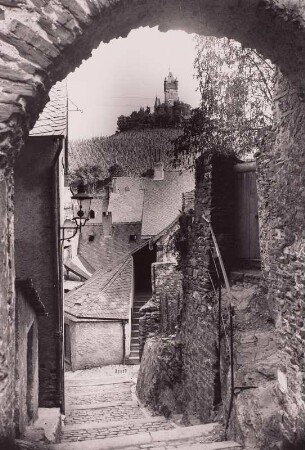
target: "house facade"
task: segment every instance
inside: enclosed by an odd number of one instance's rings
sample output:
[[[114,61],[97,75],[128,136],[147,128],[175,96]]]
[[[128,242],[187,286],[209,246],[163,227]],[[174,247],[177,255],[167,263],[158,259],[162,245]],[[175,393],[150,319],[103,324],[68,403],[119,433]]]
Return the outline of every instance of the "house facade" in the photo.
[[[62,257],[60,234],[60,227],[62,223],[62,196],[66,163],[66,105],[67,99],[64,85],[60,84],[55,86],[50,94],[50,101],[39,118],[16,159],[14,176],[15,180],[15,261],[17,301],[16,305],[17,323],[16,358],[16,435],[22,436],[27,426],[32,425],[39,416],[39,407],[55,408],[64,412],[63,333],[63,302]]]
[[[108,205],[94,199],[97,214],[93,221],[89,220],[78,238],[78,257],[81,262],[93,275],[81,287],[66,294],[65,299],[65,324],[67,345],[66,350],[66,367],[73,370],[80,368],[125,362],[129,364],[139,363],[139,326],[140,310],[152,296],[152,266],[157,260],[157,249],[155,243],[149,244],[149,239],[155,236],[171,223],[177,216],[182,206],[182,194],[194,188],[194,178],[192,172],[166,171],[161,163],[156,163],[154,178],[132,177],[113,178]],[[119,270],[121,263],[127,258],[130,262],[132,269],[124,271],[124,277],[116,275],[115,270]],[[79,295],[90,302],[90,308],[85,308],[84,315],[80,314]],[[113,279],[110,284],[104,285],[102,280],[106,278],[114,267]],[[94,342],[104,342],[100,347],[94,351]],[[124,305],[125,312],[123,315],[118,305]],[[114,310],[109,317],[104,312],[113,310],[115,304]],[[113,296],[107,293],[111,286]],[[88,351],[88,344],[92,345],[92,349]],[[100,335],[104,328],[104,338]],[[65,262],[66,268],[71,263]],[[108,346],[113,350],[108,352]],[[86,351],[79,350],[86,347]],[[90,313],[91,307],[94,314]],[[101,316],[101,304],[103,312]]]

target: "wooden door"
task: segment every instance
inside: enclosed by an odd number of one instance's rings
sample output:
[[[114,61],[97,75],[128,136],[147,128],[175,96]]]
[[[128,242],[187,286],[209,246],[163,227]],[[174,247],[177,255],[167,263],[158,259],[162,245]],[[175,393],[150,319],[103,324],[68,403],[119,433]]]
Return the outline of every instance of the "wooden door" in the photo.
[[[235,227],[236,233],[235,237],[236,247],[236,256],[238,260],[256,261],[260,260],[259,234],[258,217],[258,207],[256,181],[256,176],[255,163],[243,163],[237,164],[234,168],[236,177],[236,214]]]

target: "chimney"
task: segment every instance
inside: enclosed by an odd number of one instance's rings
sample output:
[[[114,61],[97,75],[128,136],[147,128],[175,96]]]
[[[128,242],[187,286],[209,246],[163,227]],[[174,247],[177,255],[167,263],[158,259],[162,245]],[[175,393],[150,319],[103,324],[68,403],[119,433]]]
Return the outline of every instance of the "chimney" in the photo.
[[[110,212],[103,212],[102,220],[103,230],[104,237],[108,237],[112,236],[112,213]]]
[[[163,162],[155,162],[154,165],[154,180],[159,180],[157,181],[164,180],[164,167]]]

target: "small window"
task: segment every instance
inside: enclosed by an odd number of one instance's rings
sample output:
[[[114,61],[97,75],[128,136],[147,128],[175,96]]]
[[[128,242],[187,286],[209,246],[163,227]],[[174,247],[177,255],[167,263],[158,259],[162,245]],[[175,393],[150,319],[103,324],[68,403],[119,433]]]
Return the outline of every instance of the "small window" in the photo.
[[[132,233],[129,237],[129,241],[132,242],[136,242],[137,238],[137,235],[133,234]]]
[[[94,235],[89,235],[88,239],[90,243],[91,242],[94,241]]]

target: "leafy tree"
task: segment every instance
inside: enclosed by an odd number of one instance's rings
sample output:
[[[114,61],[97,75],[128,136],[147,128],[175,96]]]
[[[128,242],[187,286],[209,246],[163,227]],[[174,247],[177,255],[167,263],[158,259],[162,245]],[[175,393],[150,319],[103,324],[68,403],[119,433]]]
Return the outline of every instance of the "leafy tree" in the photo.
[[[115,164],[109,167],[108,170],[109,174],[111,178],[116,177],[123,177],[125,174],[123,169],[119,164],[115,163]]]
[[[190,115],[190,105],[179,101],[176,101],[173,106],[163,103],[156,107],[154,112],[151,113],[150,107],[142,108],[138,111],[134,111],[128,116],[119,116],[117,123],[118,131],[120,132],[152,128],[174,128],[179,127],[183,119],[184,118]]]
[[[87,164],[77,169],[70,174],[70,181],[72,185],[76,186],[80,184],[84,184],[88,189],[90,191],[95,191],[96,187],[96,183],[103,178],[102,172],[102,168],[98,165],[91,165]]]
[[[197,37],[197,54],[194,65],[201,95],[201,107],[193,111],[190,119],[184,123],[184,134],[175,141],[175,160],[177,165],[183,161],[187,165],[192,165],[195,157],[204,151],[219,151],[229,153],[234,153],[242,157],[251,156],[259,149],[261,139],[272,123],[272,96],[275,71],[271,63],[265,60],[255,51],[248,49],[242,49],[241,44],[226,38],[221,40],[213,37]]]

